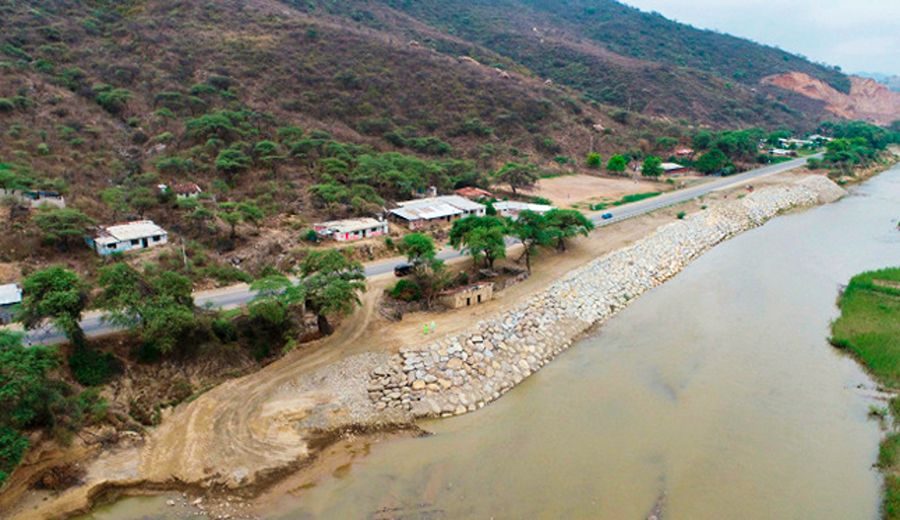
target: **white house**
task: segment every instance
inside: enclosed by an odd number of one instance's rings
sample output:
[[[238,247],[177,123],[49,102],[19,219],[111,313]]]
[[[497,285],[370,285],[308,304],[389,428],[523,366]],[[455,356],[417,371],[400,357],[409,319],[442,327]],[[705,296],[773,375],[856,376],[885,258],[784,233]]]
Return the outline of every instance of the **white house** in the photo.
[[[400,207],[390,210],[390,215],[398,222],[413,230],[434,225],[440,225],[467,216],[484,216],[486,209],[484,205],[477,203],[458,195],[443,196],[420,199],[398,203]]]
[[[168,235],[166,231],[150,220],[143,220],[110,226],[100,227],[95,237],[87,237],[85,242],[100,255],[106,255],[138,249],[145,249],[166,244]]]
[[[314,224],[314,230],[319,236],[341,242],[346,241],[353,241],[368,238],[386,235],[389,231],[388,224],[386,221],[372,218],[360,218],[358,219],[349,219],[323,222]]]
[[[774,148],[769,150],[769,154],[776,156],[782,156],[787,157],[796,155],[796,152],[792,150],[782,149],[778,148]]]
[[[5,285],[0,285],[0,324],[9,323],[12,319],[12,308],[22,302],[22,292],[18,285],[14,284],[7,284]]]
[[[535,213],[542,214],[546,213],[555,207],[548,205],[514,201],[498,201],[493,204],[494,208],[500,216],[516,219],[522,211],[531,211]]]

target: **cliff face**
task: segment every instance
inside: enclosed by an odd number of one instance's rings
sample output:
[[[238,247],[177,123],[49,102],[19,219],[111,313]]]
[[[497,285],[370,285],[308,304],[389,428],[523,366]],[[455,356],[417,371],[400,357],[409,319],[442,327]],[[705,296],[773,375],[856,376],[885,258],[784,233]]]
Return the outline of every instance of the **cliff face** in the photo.
[[[871,79],[851,76],[851,89],[849,94],[842,93],[820,80],[803,73],[792,72],[790,73],[769,76],[762,79],[763,84],[771,85],[803,95],[807,97],[825,102],[827,110],[840,118],[865,120],[881,125],[886,125],[896,120],[900,120],[900,93],[892,91],[885,86]]]

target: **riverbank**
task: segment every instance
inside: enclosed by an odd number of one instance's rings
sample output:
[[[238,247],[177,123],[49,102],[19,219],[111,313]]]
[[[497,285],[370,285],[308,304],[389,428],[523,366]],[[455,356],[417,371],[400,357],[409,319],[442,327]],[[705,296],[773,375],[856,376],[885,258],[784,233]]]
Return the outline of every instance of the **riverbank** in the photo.
[[[663,227],[631,246],[614,252],[570,273],[545,290],[530,297],[509,312],[480,322],[459,334],[448,336],[427,345],[404,348],[387,363],[372,371],[368,394],[376,409],[404,411],[416,418],[458,415],[473,411],[498,398],[571,346],[582,334],[605,321],[639,295],[663,283],[713,246],[737,234],[760,225],[781,212],[794,208],[832,202],[846,193],[825,177],[811,176],[787,185],[766,187],[729,203],[710,208]]]
[[[358,425],[397,427],[410,423],[415,417],[399,398],[398,405],[379,407],[371,398],[372,382],[369,375],[392,365],[397,346],[421,341],[421,334],[397,334],[396,328],[418,329],[416,323],[403,323],[391,328],[373,330],[361,325],[367,321],[357,316],[352,327],[344,328],[313,354],[289,356],[257,374],[221,385],[167,416],[141,449],[107,452],[89,466],[84,485],[22,512],[24,517],[57,516],[87,507],[104,487],[121,487],[124,483],[156,489],[216,489],[231,493],[258,491],[320,454],[324,447],[315,443],[326,432],[340,432]],[[635,258],[616,281],[630,293],[608,309],[583,310],[608,316],[646,289],[667,279],[711,246],[743,230],[756,226],[783,210],[832,200],[844,192],[822,177],[801,177],[801,181],[758,188],[753,194],[710,201],[693,206],[694,215],[654,231],[650,236],[672,236],[673,240],[658,242],[657,246],[679,251],[681,261],[669,256],[639,258],[651,252],[646,239],[621,247],[602,261],[628,250]],[[509,302],[533,302],[551,289],[528,293],[524,284],[493,305],[451,316],[458,328],[442,327],[453,337],[465,335],[476,318],[497,307],[504,318],[522,307]],[[590,327],[584,315],[553,327],[564,330],[569,342]],[[597,265],[595,261],[548,285],[557,288]],[[588,298],[594,282],[585,281],[586,286],[572,285],[573,296]],[[641,277],[649,270],[657,280],[647,285]],[[395,345],[390,349],[371,352],[384,342]],[[513,383],[524,379],[521,373],[510,376]],[[366,313],[375,307],[366,302]],[[573,313],[582,314],[577,308],[567,308]],[[365,298],[376,298],[373,290]],[[617,231],[604,231],[606,237]],[[665,264],[652,267],[657,260]]]
[[[836,347],[848,351],[866,367],[877,381],[889,392],[894,394],[887,409],[874,409],[873,414],[889,420],[889,430],[880,447],[878,466],[884,475],[883,516],[888,519],[900,519],[900,430],[900,398],[896,394],[900,388],[900,267],[862,273],[852,278],[840,298],[839,303],[841,315],[832,325],[832,344]]]

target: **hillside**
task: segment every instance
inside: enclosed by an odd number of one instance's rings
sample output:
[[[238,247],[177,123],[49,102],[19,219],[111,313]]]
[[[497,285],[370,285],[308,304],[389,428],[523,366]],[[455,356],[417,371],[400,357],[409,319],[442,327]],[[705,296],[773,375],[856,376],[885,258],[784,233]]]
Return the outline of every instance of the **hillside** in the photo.
[[[508,161],[531,163],[552,173],[578,171],[587,153],[670,154],[672,142],[688,142],[699,126],[720,129],[748,127],[811,129],[830,115],[824,101],[758,82],[773,74],[799,71],[840,92],[850,88],[847,76],[779,50],[679,24],[606,0],[401,1],[397,0],[225,0],[214,2],[171,0],[25,1],[0,4],[0,161],[2,186],[62,190],[72,206],[99,223],[145,217],[161,223],[198,258],[196,280],[216,271],[224,280],[243,275],[216,266],[216,261],[241,259],[248,250],[263,258],[281,258],[300,245],[301,232],[317,219],[371,214],[432,185],[444,192],[458,186],[488,185],[487,175]],[[31,220],[9,222],[0,244],[0,262],[94,262],[84,249],[44,243]],[[198,182],[206,192],[200,201],[178,203],[157,195],[158,183]],[[181,254],[164,259],[176,267]]]
[[[865,120],[884,126],[900,119],[900,93],[892,91],[885,85],[870,79],[853,76],[851,80],[851,88],[849,93],[840,92],[822,81],[802,73],[795,72],[770,76],[762,79],[763,83],[780,87],[826,103],[826,109],[839,118]]]

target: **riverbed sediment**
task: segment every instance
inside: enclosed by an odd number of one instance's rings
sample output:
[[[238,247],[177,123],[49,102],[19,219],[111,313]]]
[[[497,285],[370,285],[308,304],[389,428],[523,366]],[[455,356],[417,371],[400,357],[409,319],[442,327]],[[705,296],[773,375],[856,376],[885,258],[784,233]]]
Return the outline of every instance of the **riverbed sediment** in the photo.
[[[367,390],[372,403],[378,410],[406,412],[417,418],[459,415],[479,409],[513,388],[571,346],[586,331],[601,324],[641,294],[665,282],[710,248],[735,235],[761,225],[782,211],[834,201],[847,192],[824,176],[810,176],[791,183],[767,187],[697,213],[662,227],[632,245],[603,256],[570,273],[509,311],[479,322],[462,333],[442,338],[424,345],[404,347],[386,363],[373,370]]]

